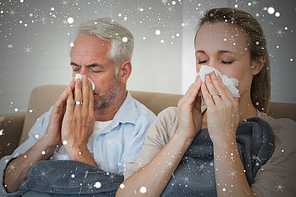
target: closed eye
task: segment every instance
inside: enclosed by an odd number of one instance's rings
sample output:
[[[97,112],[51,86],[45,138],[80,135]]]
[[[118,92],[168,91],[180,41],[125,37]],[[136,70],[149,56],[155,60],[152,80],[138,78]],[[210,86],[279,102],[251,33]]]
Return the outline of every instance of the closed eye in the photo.
[[[234,62],[232,61],[221,61],[222,64],[232,64]]]
[[[198,61],[198,64],[203,64],[207,62],[207,60],[203,61]]]

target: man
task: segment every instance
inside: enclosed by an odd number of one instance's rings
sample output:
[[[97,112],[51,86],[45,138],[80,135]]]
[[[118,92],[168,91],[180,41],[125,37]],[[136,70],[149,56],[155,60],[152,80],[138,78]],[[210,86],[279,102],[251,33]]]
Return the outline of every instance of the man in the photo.
[[[138,155],[144,140],[146,132],[155,118],[154,114],[144,106],[132,98],[126,89],[126,83],[132,71],[131,59],[133,50],[133,36],[127,29],[108,18],[103,18],[80,25],[76,39],[71,49],[71,62],[73,79],[76,74],[82,74],[82,79],[73,80],[49,111],[40,117],[29,133],[29,139],[17,148],[12,155],[1,159],[0,169],[2,182],[0,193],[6,194],[17,191],[22,181],[26,179],[27,174],[34,164],[42,160],[75,160],[98,167],[102,170],[123,175],[124,163],[133,161]],[[95,88],[92,92],[92,85],[89,80],[94,83]]]

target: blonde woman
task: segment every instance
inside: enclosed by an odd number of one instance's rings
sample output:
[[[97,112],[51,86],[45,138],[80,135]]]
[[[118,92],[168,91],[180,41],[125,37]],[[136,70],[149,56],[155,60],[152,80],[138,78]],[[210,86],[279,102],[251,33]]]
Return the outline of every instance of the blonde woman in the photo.
[[[270,76],[269,61],[265,37],[261,27],[257,20],[249,14],[239,10],[227,8],[210,9],[200,21],[195,38],[196,71],[199,72],[202,64],[216,69],[229,78],[234,78],[238,80],[239,97],[234,97],[219,77],[213,72],[206,75],[204,83],[199,79],[191,85],[187,92],[178,104],[178,108],[168,108],[161,113],[148,131],[140,155],[135,162],[126,165],[125,174],[127,178],[117,191],[117,196],[228,196],[242,197],[247,196],[296,196],[295,181],[296,174],[294,165],[296,161],[295,143],[296,137],[296,123],[288,119],[282,119],[276,120],[266,115],[268,111],[270,98]],[[201,107],[201,99],[199,90],[202,94],[207,107]]]

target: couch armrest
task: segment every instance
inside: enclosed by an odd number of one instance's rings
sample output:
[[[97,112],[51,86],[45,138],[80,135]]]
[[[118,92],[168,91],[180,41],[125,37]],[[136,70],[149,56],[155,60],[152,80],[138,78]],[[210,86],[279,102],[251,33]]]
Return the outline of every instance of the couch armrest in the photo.
[[[0,159],[4,156],[12,154],[12,153],[18,146],[19,140],[22,132],[24,120],[27,112],[20,112],[16,113],[0,115]]]

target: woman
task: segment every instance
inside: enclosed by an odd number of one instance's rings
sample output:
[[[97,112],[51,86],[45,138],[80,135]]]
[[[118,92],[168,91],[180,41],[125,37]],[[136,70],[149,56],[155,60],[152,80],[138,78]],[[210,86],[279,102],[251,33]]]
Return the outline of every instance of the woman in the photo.
[[[261,27],[255,18],[245,12],[229,8],[210,9],[201,20],[196,33],[195,41],[196,69],[198,73],[202,64],[218,70],[229,78],[235,78],[240,81],[237,87],[240,93],[240,98],[234,98],[228,89],[222,82],[221,78],[213,73],[207,75],[204,84],[200,79],[193,83],[178,104],[178,108],[169,108],[160,113],[148,132],[140,155],[134,163],[126,165],[126,176],[132,175],[123,182],[117,192],[117,196],[131,196],[135,195],[154,196],[220,196],[271,196],[275,195],[288,196],[294,196],[296,191],[293,185],[295,175],[296,147],[291,139],[296,139],[295,133],[296,123],[288,119],[276,120],[261,112],[268,112],[270,97],[270,84],[269,61],[266,45],[266,40]],[[206,107],[201,107],[201,98],[198,91],[202,92]]]

